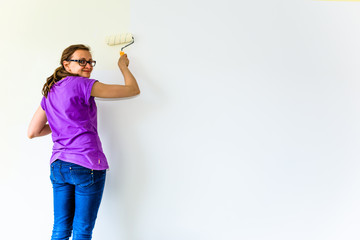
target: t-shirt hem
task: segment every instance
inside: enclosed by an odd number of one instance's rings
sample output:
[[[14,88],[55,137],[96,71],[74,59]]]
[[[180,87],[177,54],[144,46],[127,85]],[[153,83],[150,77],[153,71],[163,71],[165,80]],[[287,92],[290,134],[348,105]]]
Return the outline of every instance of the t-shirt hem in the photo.
[[[96,170],[105,170],[109,169],[109,167],[106,159],[100,159],[100,164],[93,163],[96,161],[92,161],[87,159],[83,159],[82,161],[72,159],[75,157],[73,156],[67,156],[60,153],[61,154],[55,154],[51,157],[50,162],[50,164],[59,159],[60,160],[67,162],[73,163],[89,169]]]

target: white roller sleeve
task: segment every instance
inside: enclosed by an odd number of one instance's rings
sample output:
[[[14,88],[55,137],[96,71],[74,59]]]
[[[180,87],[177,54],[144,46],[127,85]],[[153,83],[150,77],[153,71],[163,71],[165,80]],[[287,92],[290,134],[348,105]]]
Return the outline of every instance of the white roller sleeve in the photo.
[[[106,41],[107,44],[111,46],[121,44],[127,43],[132,41],[132,34],[130,33],[125,33],[123,34],[114,35],[110,36],[107,36],[105,41]]]

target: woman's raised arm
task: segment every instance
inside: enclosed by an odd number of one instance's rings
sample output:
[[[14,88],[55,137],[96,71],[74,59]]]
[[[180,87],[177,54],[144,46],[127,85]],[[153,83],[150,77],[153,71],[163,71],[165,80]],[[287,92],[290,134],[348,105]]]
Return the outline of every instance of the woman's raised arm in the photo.
[[[140,94],[140,90],[136,80],[128,68],[129,62],[126,53],[119,58],[118,63],[119,68],[123,75],[125,81],[125,85],[104,84],[100,82],[95,82],[92,87],[91,96],[95,97],[104,98],[118,98],[129,97],[134,96]]]

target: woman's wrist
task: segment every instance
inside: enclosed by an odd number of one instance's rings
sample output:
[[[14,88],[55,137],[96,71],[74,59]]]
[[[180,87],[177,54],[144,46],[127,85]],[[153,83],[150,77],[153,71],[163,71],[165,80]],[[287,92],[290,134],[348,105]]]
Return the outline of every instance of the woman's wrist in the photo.
[[[124,65],[119,65],[119,68],[121,72],[123,72],[127,70],[128,70],[128,66]]]

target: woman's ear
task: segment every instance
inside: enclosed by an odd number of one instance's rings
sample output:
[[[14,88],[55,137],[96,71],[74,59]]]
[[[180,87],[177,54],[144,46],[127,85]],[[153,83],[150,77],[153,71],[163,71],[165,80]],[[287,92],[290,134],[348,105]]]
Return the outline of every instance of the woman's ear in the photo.
[[[71,71],[69,67],[69,63],[71,62],[67,61],[64,60],[63,63],[63,65],[66,71],[70,72]]]

